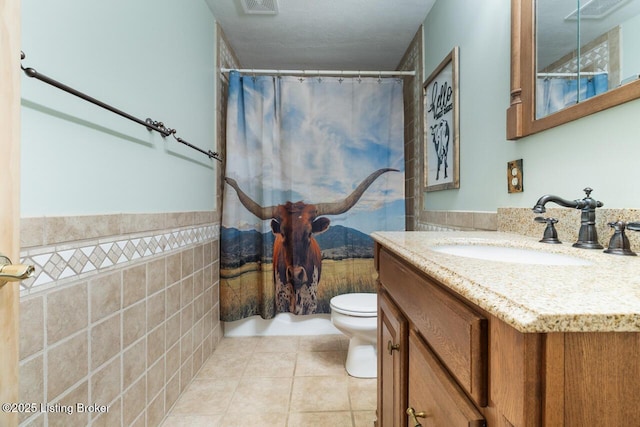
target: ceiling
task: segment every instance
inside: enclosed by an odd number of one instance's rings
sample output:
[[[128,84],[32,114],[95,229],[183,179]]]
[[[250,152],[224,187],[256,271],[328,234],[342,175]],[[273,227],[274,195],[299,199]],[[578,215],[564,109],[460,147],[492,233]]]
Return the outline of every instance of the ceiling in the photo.
[[[216,20],[222,28],[242,67],[250,68],[317,70],[367,70],[378,71],[395,70],[435,0],[278,0],[278,15],[249,15],[245,13],[239,0],[206,0]]]

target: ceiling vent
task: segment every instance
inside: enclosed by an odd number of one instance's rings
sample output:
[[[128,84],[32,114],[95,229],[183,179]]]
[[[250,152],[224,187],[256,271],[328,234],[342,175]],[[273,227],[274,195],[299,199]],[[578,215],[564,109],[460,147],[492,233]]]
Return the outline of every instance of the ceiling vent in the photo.
[[[604,18],[629,1],[630,0],[591,0],[584,2],[586,3],[579,8],[579,13],[580,19],[591,19],[595,20]],[[578,20],[578,9],[577,9],[564,18],[566,20]]]
[[[278,7],[277,0],[240,0],[244,11],[247,14],[278,15]]]

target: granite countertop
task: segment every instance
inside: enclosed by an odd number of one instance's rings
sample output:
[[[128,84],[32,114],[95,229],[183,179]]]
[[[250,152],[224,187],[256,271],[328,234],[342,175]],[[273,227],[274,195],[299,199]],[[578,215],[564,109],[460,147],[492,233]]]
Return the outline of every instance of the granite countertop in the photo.
[[[605,332],[640,331],[640,256],[623,256],[606,254],[601,250],[572,248],[571,243],[555,244],[538,243],[538,239],[520,235],[497,232],[376,232],[371,235],[375,241],[471,302],[522,332]],[[434,251],[433,246],[453,244],[504,246],[561,254],[587,261],[589,265],[556,265],[515,263],[463,257]]]

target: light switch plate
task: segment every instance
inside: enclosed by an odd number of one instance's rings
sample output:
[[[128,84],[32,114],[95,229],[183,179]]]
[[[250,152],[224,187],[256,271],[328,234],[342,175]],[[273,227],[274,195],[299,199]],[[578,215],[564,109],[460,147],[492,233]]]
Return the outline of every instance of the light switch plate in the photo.
[[[522,158],[517,160],[509,161],[507,164],[507,171],[508,193],[512,193],[523,192],[523,162]]]

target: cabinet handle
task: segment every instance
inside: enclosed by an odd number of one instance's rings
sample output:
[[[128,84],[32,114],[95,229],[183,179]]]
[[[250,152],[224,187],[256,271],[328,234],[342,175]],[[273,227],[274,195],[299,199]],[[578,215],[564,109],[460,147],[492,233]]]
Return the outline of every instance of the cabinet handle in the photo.
[[[415,412],[415,410],[411,407],[409,407],[406,411],[407,415],[408,415],[413,418],[412,419],[413,424],[414,422],[414,427],[422,427],[421,423],[419,422],[417,418],[426,418],[427,414],[424,412]]]
[[[398,344],[392,344],[392,342],[393,341],[389,340],[387,346],[387,348],[389,355],[392,355],[393,351],[395,350],[399,351],[400,347],[400,345]]]

